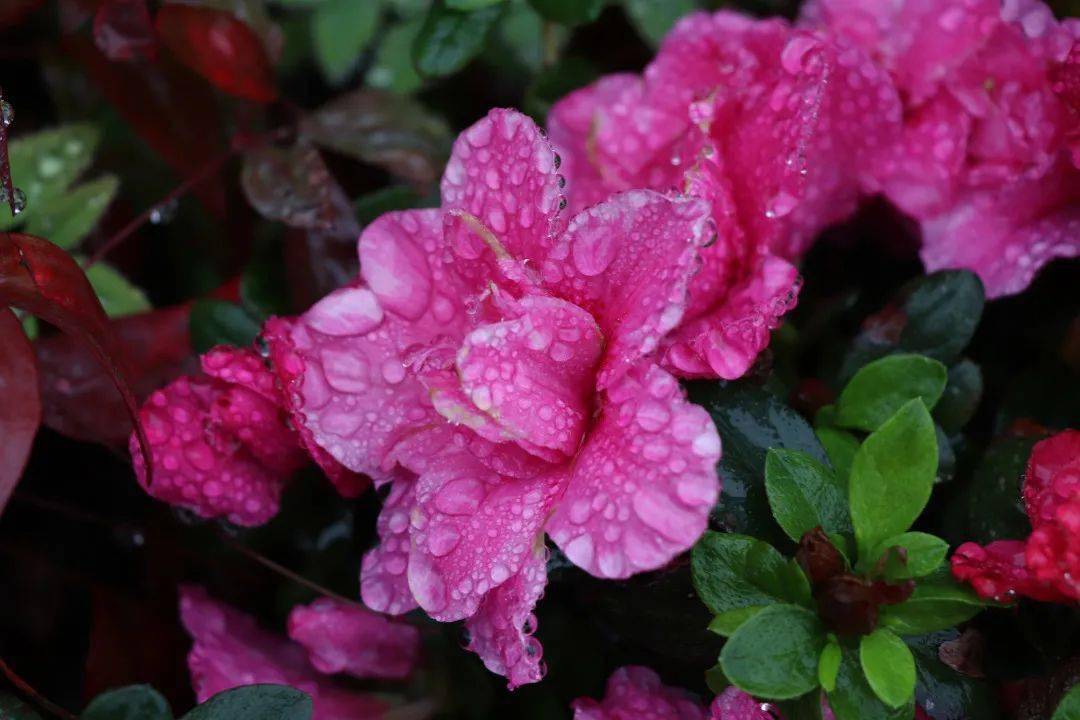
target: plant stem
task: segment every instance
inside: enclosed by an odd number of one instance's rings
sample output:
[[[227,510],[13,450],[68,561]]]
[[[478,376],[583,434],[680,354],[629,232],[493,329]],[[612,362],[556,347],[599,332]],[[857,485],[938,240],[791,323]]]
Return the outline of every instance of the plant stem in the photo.
[[[76,716],[50,701],[39,693],[26,681],[15,672],[4,660],[0,657],[0,671],[12,685],[36,704],[49,713],[65,720],[76,720]]]

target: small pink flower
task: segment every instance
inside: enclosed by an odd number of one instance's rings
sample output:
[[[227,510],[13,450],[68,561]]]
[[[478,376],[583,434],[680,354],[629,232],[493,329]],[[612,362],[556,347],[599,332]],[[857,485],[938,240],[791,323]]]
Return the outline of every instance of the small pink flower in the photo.
[[[803,25],[826,28],[865,49],[891,74],[905,102],[903,135],[869,170],[888,198],[921,223],[923,234],[922,258],[929,271],[947,267],[967,267],[981,275],[990,298],[1022,291],[1047,261],[1080,255],[1080,173],[1070,147],[1076,148],[1078,114],[1074,99],[1076,52],[1070,53],[1080,35],[1080,22],[1057,21],[1048,7],[1037,0],[870,0],[812,0],[804,6]]]
[[[666,342],[664,365],[681,375],[737,378],[746,372],[785,313],[793,307],[798,290],[797,270],[786,260],[797,259],[824,227],[853,213],[861,189],[862,171],[899,131],[900,103],[889,79],[862,52],[819,33],[793,30],[784,20],[754,20],[729,12],[691,14],[678,23],[642,76],[613,75],[567,96],[553,107],[549,121],[552,138],[562,152],[573,208],[586,207],[619,190],[637,187],[684,189],[710,201],[718,241],[702,253],[703,267],[691,283],[691,302],[684,322]]]
[[[201,587],[185,586],[180,589],[180,612],[183,625],[195,642],[188,656],[188,664],[197,701],[201,703],[218,693],[240,686],[265,683],[289,685],[310,695],[314,705],[313,720],[373,720],[383,717],[390,705],[382,698],[347,689],[310,667],[303,647],[260,628],[252,618],[212,598]]]
[[[607,682],[605,697],[600,702],[589,698],[579,698],[573,702],[574,720],[638,720],[646,718],[651,720],[712,720],[722,716],[716,715],[708,716],[703,706],[684,691],[664,685],[658,675],[648,668],[637,666],[626,666],[615,671]],[[723,716],[723,720],[758,720],[758,716],[735,715]]]
[[[1025,474],[1024,501],[1034,531],[1026,541],[1006,540],[992,542],[984,548],[970,542],[960,546],[952,557],[952,572],[959,580],[969,582],[979,595],[1001,601],[1020,595],[1043,601],[1068,603],[1080,600],[1080,511],[1080,430],[1067,430],[1035,444]]]
[[[575,563],[596,575],[618,578],[659,567],[695,542],[718,495],[719,436],[705,410],[687,402],[675,379],[653,361],[662,342],[681,320],[706,233],[708,207],[703,201],[644,190],[621,193],[567,221],[556,154],[537,127],[518,112],[496,110],[458,137],[442,183],[443,208],[384,214],[360,237],[361,281],[327,296],[294,322],[280,324],[267,334],[273,352],[287,358],[289,399],[295,423],[336,461],[392,486],[379,521],[381,544],[364,558],[361,586],[366,605],[398,614],[418,605],[439,621],[467,619],[472,647],[491,668],[517,685],[538,680],[542,672],[532,609],[545,584],[545,530]]]
[[[137,478],[147,492],[159,500],[188,508],[206,518],[225,516],[233,523],[250,526],[265,523],[278,512],[281,493],[289,476],[306,463],[306,455],[288,423],[274,373],[254,350],[219,346],[201,356],[203,376],[181,377],[150,396],[139,413],[154,455],[153,486],[146,486],[145,463],[135,436],[129,443]],[[354,495],[367,486],[363,479],[332,461],[324,465],[342,493]]]

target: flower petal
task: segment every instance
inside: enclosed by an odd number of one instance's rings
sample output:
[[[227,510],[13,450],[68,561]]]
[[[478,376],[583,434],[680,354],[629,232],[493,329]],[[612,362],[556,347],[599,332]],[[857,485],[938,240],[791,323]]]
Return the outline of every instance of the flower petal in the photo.
[[[410,547],[409,530],[409,513],[415,501],[415,477],[408,471],[400,469],[395,471],[396,477],[390,483],[390,491],[384,502],[377,521],[379,544],[363,556],[360,581],[361,596],[365,605],[376,611],[393,615],[401,615],[415,608],[417,604],[408,585],[407,570]]]
[[[579,698],[573,701],[574,720],[636,720],[643,717],[652,720],[707,720],[705,710],[690,698],[685,691],[664,685],[658,675],[650,669],[639,666],[626,666],[615,671],[607,682],[605,696],[601,702],[588,698]]]
[[[777,717],[769,710],[774,706],[759,701],[743,691],[733,686],[729,686],[721,694],[716,697],[710,707],[709,720],[773,720]]]
[[[1009,601],[1020,595],[1047,602],[1063,602],[1069,599],[1055,590],[1052,585],[1039,581],[1028,567],[1025,558],[1025,542],[1015,540],[1002,540],[993,542],[984,547],[971,542],[964,543],[956,550],[951,559],[952,573],[957,580],[969,583],[980,596],[997,601]]]
[[[693,544],[706,527],[708,515],[720,491],[715,467],[720,455],[720,440],[715,427],[705,410],[685,400],[675,378],[654,365],[637,367],[611,387],[601,415],[573,466],[570,482],[547,527],[548,533],[572,562],[598,577],[621,578],[660,567]]]

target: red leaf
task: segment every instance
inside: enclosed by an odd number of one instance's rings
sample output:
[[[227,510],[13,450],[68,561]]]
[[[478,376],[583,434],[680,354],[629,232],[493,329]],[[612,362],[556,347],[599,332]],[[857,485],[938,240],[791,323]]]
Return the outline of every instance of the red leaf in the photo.
[[[83,271],[67,253],[46,240],[18,233],[0,233],[0,305],[12,305],[38,316],[84,343],[108,374],[124,401],[135,428],[144,457],[151,457],[147,440],[139,423],[135,398],[115,359],[115,340],[103,310]]]
[[[270,102],[277,98],[270,61],[258,36],[244,23],[229,13],[211,8],[167,3],[158,11],[155,22],[159,37],[180,61],[227,93],[257,102]]]
[[[150,14],[145,0],[104,0],[95,13],[93,25],[93,33],[95,44],[111,61],[129,61],[140,57],[152,59],[156,52],[156,40]]]
[[[54,335],[37,341],[36,348],[40,372],[44,423],[52,429],[75,439],[126,448],[131,428],[125,404],[117,395],[108,375],[84,346],[68,335]],[[191,351],[188,330],[190,306],[183,305],[110,320],[135,395],[140,400],[178,376],[197,372],[198,364]]]
[[[0,372],[0,473],[0,514],[4,508],[21,475],[29,454],[41,416],[41,404],[38,390],[37,369],[32,346],[23,331],[21,323],[10,310],[0,309]]]

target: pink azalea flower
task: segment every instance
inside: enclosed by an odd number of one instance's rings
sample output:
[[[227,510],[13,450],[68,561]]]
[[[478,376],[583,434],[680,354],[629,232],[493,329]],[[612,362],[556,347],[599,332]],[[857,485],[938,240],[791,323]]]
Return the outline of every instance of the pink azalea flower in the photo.
[[[439,621],[466,619],[472,648],[514,687],[543,675],[532,609],[546,582],[543,534],[548,533],[573,562],[597,576],[620,578],[661,566],[695,542],[718,495],[719,436],[705,410],[687,402],[675,379],[655,364],[656,349],[685,313],[688,286],[707,236],[708,206],[700,200],[643,190],[621,193],[567,221],[557,160],[550,144],[530,120],[515,112],[497,109],[458,138],[442,182],[443,208],[389,213],[370,225],[359,240],[362,276],[356,284],[333,292],[295,321],[278,321],[266,334],[272,353],[289,358],[288,392],[295,423],[343,466],[392,485],[378,524],[381,544],[364,558],[361,588],[368,607],[397,614],[418,605]]]
[[[985,547],[969,542],[960,546],[952,557],[952,571],[956,578],[970,583],[980,596],[1001,601],[1023,595],[1037,600],[1068,603],[1080,600],[1080,522],[1080,430],[1067,430],[1035,444],[1025,473],[1024,502],[1034,531],[1026,541],[1006,540],[992,542]]]
[[[1080,35],[1080,21],[1057,22],[1049,8],[1036,0],[812,0],[804,6],[803,25],[827,28],[864,48],[891,74],[904,100],[904,131],[872,171],[888,199],[922,223],[922,259],[929,270],[959,267],[972,269],[982,277],[990,298],[1022,291],[1048,260],[1080,255],[1080,173],[1070,147],[1076,149],[1078,113],[1075,99],[1077,51],[1071,51]]]
[[[187,659],[197,701],[201,703],[218,693],[240,686],[265,683],[289,685],[310,695],[314,705],[313,720],[372,720],[383,717],[389,707],[386,701],[376,696],[346,689],[309,666],[304,647],[259,628],[254,619],[210,597],[203,588],[186,586],[180,589],[180,612],[183,625],[195,641]]]
[[[573,208],[587,207],[616,191],[637,187],[685,189],[710,201],[718,241],[702,253],[703,267],[691,282],[691,300],[684,323],[665,342],[664,365],[680,375],[737,378],[746,372],[798,295],[798,276],[790,261],[798,258],[824,226],[847,217],[855,208],[860,193],[862,168],[870,166],[879,147],[890,145],[899,129],[900,104],[890,80],[861,51],[821,34],[792,29],[784,20],[755,20],[729,12],[691,14],[678,23],[642,76],[612,75],[567,96],[553,107],[549,120],[550,135],[562,154]]]
[[[140,410],[140,417],[153,452],[153,486],[147,486],[144,460],[134,434],[129,443],[137,478],[141,484],[154,498],[190,509],[204,517],[226,517],[236,524],[250,526],[265,523],[278,512],[281,493],[289,476],[307,461],[296,432],[288,426],[284,402],[273,372],[254,350],[219,346],[201,356],[203,376],[180,378],[152,394]],[[366,480],[349,471],[325,454],[315,456],[343,495],[354,496],[366,486]]]
[[[574,720],[691,720],[705,720],[709,718],[703,706],[684,691],[664,685],[658,675],[648,668],[637,666],[628,666],[617,669],[608,680],[604,700],[598,701],[588,698],[579,698],[573,701]],[[723,720],[758,720],[759,716],[747,715],[734,715]]]

